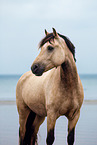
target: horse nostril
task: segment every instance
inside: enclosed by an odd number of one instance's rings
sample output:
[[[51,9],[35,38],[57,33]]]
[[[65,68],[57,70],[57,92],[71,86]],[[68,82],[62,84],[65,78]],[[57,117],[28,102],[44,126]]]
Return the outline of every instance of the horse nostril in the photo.
[[[38,64],[35,64],[34,66],[34,70],[36,70],[38,68]]]
[[[32,72],[34,73],[38,70],[39,66],[38,64],[34,64],[31,68]]]

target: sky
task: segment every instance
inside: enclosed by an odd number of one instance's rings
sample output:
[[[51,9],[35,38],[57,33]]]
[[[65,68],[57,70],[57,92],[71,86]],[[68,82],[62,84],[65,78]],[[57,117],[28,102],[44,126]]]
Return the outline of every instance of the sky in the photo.
[[[40,0],[42,1],[36,0],[0,0],[0,74],[22,74],[30,70],[30,68],[34,60],[39,53],[38,49],[38,45],[40,41],[45,35],[44,31],[46,28],[48,32],[52,32],[52,27],[54,27],[58,33],[62,34],[68,37],[75,46],[76,50],[76,57],[77,61],[76,63],[79,75],[80,74],[97,74],[97,0]]]

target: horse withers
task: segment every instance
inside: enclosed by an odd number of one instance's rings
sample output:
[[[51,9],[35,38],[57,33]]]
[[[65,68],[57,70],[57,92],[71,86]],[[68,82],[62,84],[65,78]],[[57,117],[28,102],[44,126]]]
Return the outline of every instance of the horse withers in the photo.
[[[57,118],[58,118],[63,115],[67,117],[68,121],[68,135],[67,139],[68,145],[73,145],[74,143],[74,137],[75,127],[80,115],[80,109],[83,102],[84,95],[83,90],[82,84],[78,74],[75,62],[75,48],[71,41],[66,37],[56,32],[56,31],[53,27],[53,33],[48,33],[45,29],[45,32],[46,36],[42,39],[39,45],[41,49],[41,50],[39,54],[36,58],[31,67],[31,71],[28,72],[23,75],[19,80],[17,84],[16,91],[16,99],[17,107],[19,115],[19,122],[20,126],[19,133],[20,138],[19,143],[21,145],[33,145],[37,144],[37,134],[40,126],[43,122],[46,116],[47,116],[47,137],[46,141],[47,145],[52,145],[54,141],[54,131],[55,125]]]

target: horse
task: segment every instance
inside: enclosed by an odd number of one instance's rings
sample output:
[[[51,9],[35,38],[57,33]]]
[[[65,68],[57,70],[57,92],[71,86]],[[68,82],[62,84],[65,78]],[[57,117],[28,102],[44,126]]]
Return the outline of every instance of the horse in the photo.
[[[55,137],[54,135],[54,131],[56,120],[61,116],[65,116],[68,120],[68,132],[67,141],[68,145],[72,145],[74,144],[75,136],[75,127],[79,118],[80,114],[80,110],[83,103],[84,94],[83,89],[83,87],[79,76],[77,71],[75,54],[75,48],[72,42],[67,37],[56,32],[56,31],[53,27],[53,33],[48,33],[46,29],[45,32],[45,37],[41,40],[39,45],[40,51],[39,55],[36,58],[31,66],[31,70],[22,75],[19,80],[17,84],[16,91],[16,100],[17,108],[19,115],[19,144],[22,145],[33,145],[38,144],[37,139],[37,135],[40,125],[44,122],[46,116],[47,118],[47,135],[46,144],[48,145],[52,145],[54,142]]]

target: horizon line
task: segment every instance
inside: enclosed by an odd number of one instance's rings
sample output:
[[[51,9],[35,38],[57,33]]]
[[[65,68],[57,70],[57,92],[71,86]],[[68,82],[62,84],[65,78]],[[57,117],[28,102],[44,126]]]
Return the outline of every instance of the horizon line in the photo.
[[[0,76],[22,76],[24,73],[20,74],[0,74]],[[97,73],[79,73],[79,75],[82,75],[80,76],[85,75],[97,75]]]

